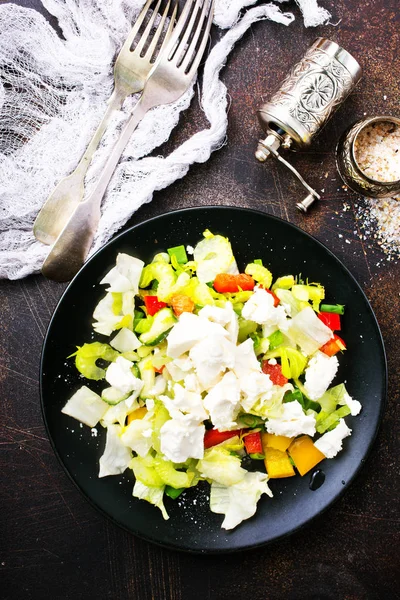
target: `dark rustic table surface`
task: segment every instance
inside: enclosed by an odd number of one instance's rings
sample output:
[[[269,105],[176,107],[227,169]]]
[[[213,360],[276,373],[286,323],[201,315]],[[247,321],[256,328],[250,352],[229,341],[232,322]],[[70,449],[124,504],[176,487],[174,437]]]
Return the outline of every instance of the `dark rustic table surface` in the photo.
[[[256,208],[296,224],[326,244],[346,265],[361,284],[377,316],[386,345],[389,373],[388,403],[379,434],[364,468],[346,494],[331,508],[294,536],[264,548],[233,555],[207,556],[188,555],[154,546],[121,530],[94,510],[66,476],[51,448],[41,416],[38,383],[41,346],[51,315],[66,286],[48,281],[40,275],[0,284],[0,327],[1,527],[0,548],[1,598],[98,598],[148,600],[165,600],[250,598],[254,600],[277,599],[390,599],[399,597],[399,457],[398,421],[400,338],[399,262],[387,261],[373,237],[363,241],[353,207],[358,197],[343,188],[334,165],[334,144],[345,126],[366,114],[400,114],[400,39],[399,0],[333,1],[322,2],[333,11],[335,25],[305,30],[298,9],[291,3],[297,19],[289,28],[265,21],[253,26],[236,47],[222,75],[231,98],[227,144],[204,165],[194,165],[187,176],[164,191],[156,193],[152,202],[139,210],[127,226],[171,210],[189,206],[216,204]],[[359,59],[365,73],[362,82],[309,150],[290,157],[292,162],[315,188],[325,190],[323,201],[305,217],[294,208],[303,189],[275,162],[263,167],[254,160],[255,143],[260,135],[254,112],[262,99],[267,99],[289,68],[319,34],[339,42]],[[166,145],[156,153],[167,153],[207,123],[195,100]],[[39,0],[19,3],[42,9]]]

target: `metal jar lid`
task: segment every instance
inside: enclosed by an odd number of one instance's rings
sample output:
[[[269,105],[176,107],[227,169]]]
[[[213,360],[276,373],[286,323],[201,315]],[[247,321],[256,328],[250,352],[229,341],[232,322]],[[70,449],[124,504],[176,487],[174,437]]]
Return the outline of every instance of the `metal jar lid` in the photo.
[[[373,123],[384,122],[395,123],[400,129],[400,119],[396,117],[390,116],[379,115],[374,117],[368,117],[358,121],[346,130],[340,138],[336,148],[336,162],[338,171],[344,183],[355,192],[365,196],[378,198],[389,197],[400,194],[400,180],[387,182],[374,179],[365,173],[360,166],[357,161],[355,149],[355,144],[360,132]]]

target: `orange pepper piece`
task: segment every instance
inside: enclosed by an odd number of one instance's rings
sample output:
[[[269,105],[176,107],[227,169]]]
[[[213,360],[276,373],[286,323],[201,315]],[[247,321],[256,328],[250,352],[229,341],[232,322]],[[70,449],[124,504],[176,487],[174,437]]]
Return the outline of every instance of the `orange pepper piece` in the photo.
[[[271,434],[263,431],[262,436],[262,440],[264,451],[265,452],[266,447],[270,447],[285,452],[291,443],[294,438],[284,436],[280,435]]]
[[[183,312],[193,312],[195,305],[193,301],[189,296],[182,294],[175,294],[170,301],[170,303],[175,314],[178,318]]]
[[[265,457],[264,461],[265,465],[269,478],[282,478],[294,476],[295,472],[290,460],[286,452],[269,447],[265,447]]]
[[[129,425],[132,421],[136,420],[143,419],[147,412],[148,412],[146,407],[142,407],[137,409],[128,415],[127,420],[127,424]]]
[[[300,475],[304,475],[318,463],[325,459],[325,455],[318,450],[309,436],[304,435],[295,439],[289,447],[288,451]]]
[[[222,273],[217,275],[213,283],[213,286],[216,291],[220,293],[235,293],[241,291],[249,291],[254,289],[255,283],[254,279],[250,275],[244,274],[236,274]]]

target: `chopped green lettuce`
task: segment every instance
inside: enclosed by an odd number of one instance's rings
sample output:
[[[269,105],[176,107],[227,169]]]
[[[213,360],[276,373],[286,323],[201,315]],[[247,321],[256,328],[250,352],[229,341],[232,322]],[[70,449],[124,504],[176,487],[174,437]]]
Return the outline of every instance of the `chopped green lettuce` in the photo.
[[[214,235],[208,231],[204,232],[205,238],[197,244],[194,250],[194,260],[196,263],[196,272],[198,280],[203,283],[213,282],[216,276],[221,273],[237,273],[237,267],[230,242],[227,238],[220,235]]]
[[[118,351],[122,353],[127,352],[134,351],[138,349],[141,345],[141,343],[133,331],[127,328],[123,327],[119,331],[115,337],[110,341],[110,345]]]
[[[123,253],[119,253],[116,260],[116,266],[110,270],[106,276],[101,280],[100,284],[109,284],[108,292],[122,292],[133,291],[136,295],[138,292],[138,286],[144,264],[144,262],[137,258]]]
[[[268,479],[268,475],[260,472],[246,472],[244,477],[238,482],[233,484],[229,484],[229,487],[217,482],[212,482],[211,486],[210,503],[210,508],[212,512],[225,515],[222,527],[227,530],[232,529],[244,520],[249,518],[254,515],[256,510],[258,501],[262,494],[266,494],[272,498],[272,493],[267,483]]]
[[[108,336],[114,331],[123,317],[118,313],[117,315],[114,311],[122,307],[122,303],[119,303],[114,297],[113,293],[108,292],[97,305],[92,316],[95,320],[93,323],[93,329],[98,333]]]
[[[164,519],[168,521],[169,516],[165,508],[163,501],[164,490],[165,486],[157,487],[151,486],[147,486],[140,481],[138,479],[135,483],[133,490],[133,496],[146,501],[154,505],[160,509]]]
[[[198,469],[205,478],[221,484],[227,486],[237,483],[243,479],[247,471],[241,467],[241,463],[240,459],[230,454],[230,452],[224,447],[219,445],[208,449],[204,453],[204,458],[198,461]]]
[[[82,386],[71,397],[63,408],[61,412],[74,418],[90,427],[94,427],[103,417],[106,413],[108,409],[108,405],[102,401],[101,397],[86,386]]]
[[[313,354],[323,345],[333,337],[333,333],[317,316],[310,305],[302,310],[291,320],[289,328],[287,332],[288,337],[298,345],[304,353],[309,356]]]
[[[128,467],[132,457],[131,451],[122,443],[120,436],[122,428],[118,425],[108,425],[107,429],[106,444],[104,452],[99,461],[100,468],[99,473],[99,477],[122,474]]]

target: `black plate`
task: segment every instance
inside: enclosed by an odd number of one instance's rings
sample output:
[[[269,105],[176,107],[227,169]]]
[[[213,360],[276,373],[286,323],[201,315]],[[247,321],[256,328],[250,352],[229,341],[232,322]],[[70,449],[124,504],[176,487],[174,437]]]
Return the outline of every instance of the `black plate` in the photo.
[[[294,532],[330,506],[346,489],[364,462],[375,437],[384,408],[386,391],[386,360],[381,334],[374,314],[362,290],[351,274],[333,254],[319,242],[298,228],[275,217],[256,211],[226,207],[209,207],[183,210],[166,214],[137,225],[115,238],[90,259],[67,288],[52,318],[44,344],[41,367],[41,391],[43,415],[54,450],[70,477],[93,505],[120,526],[145,539],[171,548],[194,552],[230,552],[267,543]],[[345,381],[351,395],[363,403],[363,411],[357,418],[347,417],[347,422],[353,430],[352,436],[344,441],[344,449],[335,460],[325,460],[321,466],[326,475],[325,483],[316,492],[309,489],[309,475],[269,482],[275,498],[263,497],[259,502],[256,515],[228,533],[220,528],[223,516],[211,513],[208,506],[207,485],[188,491],[177,500],[165,499],[170,520],[164,521],[158,508],[132,497],[133,477],[128,475],[98,479],[98,462],[104,448],[105,436],[100,426],[98,436],[94,437],[88,428],[60,412],[67,400],[83,382],[73,365],[73,360],[65,360],[78,344],[93,339],[91,327],[93,309],[104,292],[98,283],[114,264],[118,252],[131,253],[148,263],[155,253],[180,244],[197,244],[206,228],[229,237],[240,268],[255,258],[262,258],[275,277],[289,273],[302,275],[312,281],[320,282],[326,286],[326,301],[346,304],[342,333],[350,349],[340,357],[340,367],[337,382]]]

